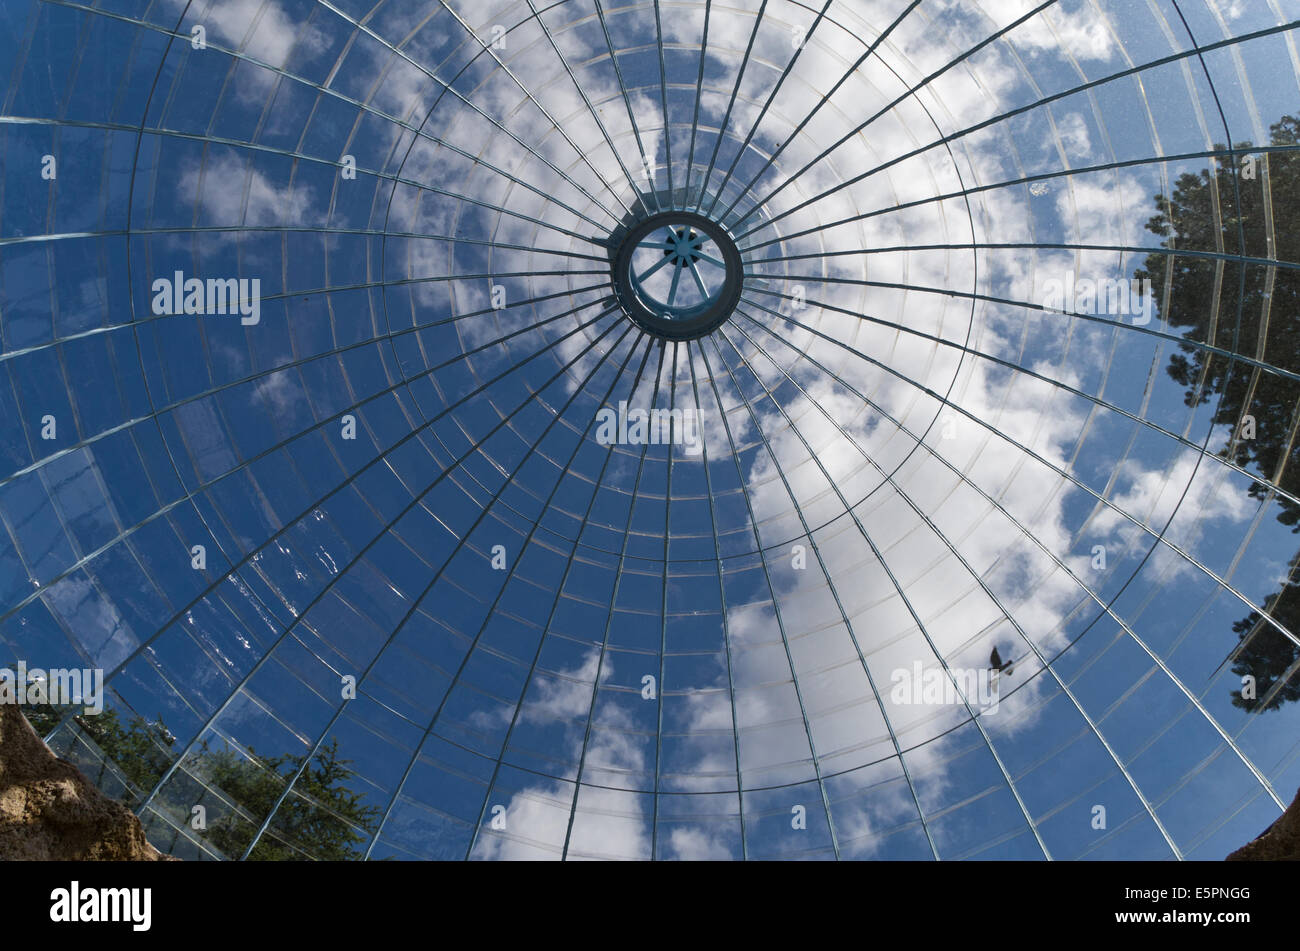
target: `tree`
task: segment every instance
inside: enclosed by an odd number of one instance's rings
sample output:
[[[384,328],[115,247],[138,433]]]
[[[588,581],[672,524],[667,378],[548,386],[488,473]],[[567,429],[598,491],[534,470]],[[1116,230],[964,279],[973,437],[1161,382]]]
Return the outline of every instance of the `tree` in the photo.
[[[339,758],[337,737],[319,749],[277,811],[268,833],[260,838],[248,858],[258,860],[346,860],[360,857],[359,848],[369,839],[356,828],[373,828],[381,810],[361,803],[361,795],[345,786],[354,774],[349,761]],[[303,763],[307,756],[261,757],[249,748],[249,759],[232,750],[210,751],[204,741],[196,763],[207,781],[260,821],[269,813],[284,791],[284,773],[292,775]],[[234,858],[242,854],[252,836],[248,822],[232,812],[221,817],[207,829],[206,838],[226,855]]]
[[[267,860],[308,859],[341,860],[358,858],[368,838],[359,829],[373,828],[381,810],[363,803],[362,796],[347,785],[355,774],[348,760],[339,758],[337,738],[318,750],[276,812],[272,824],[250,854],[250,859]],[[219,798],[235,804],[254,821],[225,806],[205,830],[195,831],[223,854],[234,859],[242,855],[256,827],[266,818],[282,795],[287,781],[307,759],[306,755],[259,756],[250,747],[247,757],[232,749],[212,750],[206,738],[186,759],[183,770],[203,785],[198,794],[211,811]],[[108,706],[100,715],[76,714],[71,720],[139,791],[152,791],[175,758],[175,739],[159,715],[152,723],[138,714],[124,725],[117,709]],[[37,733],[44,736],[57,727],[66,708],[46,704],[23,708]],[[138,794],[129,789],[120,797],[127,806],[138,806]]]
[[[127,725],[122,723],[117,709],[107,706],[99,715],[78,713],[71,719],[137,789],[149,790],[161,779],[173,757],[169,751],[175,740],[159,715],[152,723],[137,714]],[[56,728],[67,708],[49,704],[26,706],[24,712],[38,735],[45,736]],[[122,798],[127,805],[135,805],[129,792]]]
[[[1284,703],[1300,700],[1300,677],[1293,676],[1287,681],[1288,672],[1300,663],[1300,648],[1264,619],[1260,612],[1255,611],[1234,623],[1233,630],[1239,636],[1240,652],[1231,670],[1240,677],[1254,677],[1254,689],[1244,696],[1242,690],[1233,690],[1232,701],[1234,705],[1251,712],[1279,709]],[[1280,590],[1267,598],[1263,607],[1265,611],[1292,632],[1300,630],[1300,598],[1296,589],[1300,586],[1300,551],[1292,559],[1289,573]]]
[[[1247,413],[1257,422],[1254,438],[1237,438],[1220,454],[1294,495],[1300,495],[1300,439],[1293,445],[1289,436],[1300,396],[1300,385],[1270,372],[1252,373],[1252,368],[1194,346],[1194,340],[1300,373],[1300,270],[1224,261],[1216,298],[1216,260],[1172,254],[1151,254],[1134,276],[1149,279],[1158,291],[1170,277],[1170,299],[1161,312],[1171,327],[1185,327],[1185,342],[1166,368],[1170,377],[1185,387],[1186,406],[1220,401],[1213,422],[1238,428]],[[1300,152],[1251,153],[1251,142],[1236,146],[1254,177],[1237,176],[1225,161],[1198,173],[1179,176],[1171,197],[1156,195],[1157,214],[1148,221],[1146,228],[1164,239],[1161,246],[1173,250],[1240,252],[1244,255],[1300,263],[1300,231],[1292,225],[1300,208]],[[1300,120],[1286,115],[1270,128],[1272,146],[1294,146],[1300,143]],[[1300,506],[1283,498],[1279,521],[1300,533]],[[1257,480],[1250,488],[1251,497],[1262,498],[1270,487]],[[1271,205],[1274,245],[1269,247],[1266,205]]]
[[[1264,498],[1274,484],[1292,495],[1300,495],[1300,439],[1291,440],[1300,401],[1300,384],[1209,352],[1191,342],[1203,343],[1294,371],[1300,371],[1300,270],[1171,254],[1150,254],[1134,277],[1149,279],[1158,291],[1169,280],[1169,299],[1161,310],[1170,327],[1183,327],[1185,340],[1166,368],[1171,378],[1185,387],[1184,402],[1191,407],[1218,400],[1213,422],[1231,426],[1234,436],[1219,454],[1258,476],[1248,490],[1251,497]],[[1173,250],[1209,251],[1300,263],[1300,230],[1294,226],[1300,209],[1300,151],[1251,152],[1252,144],[1238,144],[1239,167],[1216,161],[1210,169],[1180,175],[1170,196],[1155,196],[1157,212],[1145,226],[1164,239],[1161,246]],[[1232,671],[1256,679],[1257,699],[1246,699],[1234,690],[1232,703],[1247,710],[1278,709],[1284,702],[1300,699],[1300,682],[1290,682],[1269,699],[1270,691],[1300,659],[1300,648],[1255,611],[1233,625],[1239,652]],[[1286,582],[1264,602],[1263,610],[1292,631],[1300,630],[1298,552]],[[1286,147],[1300,144],[1300,121],[1288,114],[1270,128],[1270,145]],[[1300,533],[1300,505],[1279,495],[1279,521]]]

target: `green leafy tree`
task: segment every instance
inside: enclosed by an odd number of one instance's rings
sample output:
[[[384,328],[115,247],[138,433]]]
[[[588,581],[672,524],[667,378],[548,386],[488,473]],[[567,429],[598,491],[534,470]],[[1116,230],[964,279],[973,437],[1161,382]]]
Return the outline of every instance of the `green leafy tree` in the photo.
[[[1240,677],[1255,677],[1253,696],[1243,696],[1243,691],[1233,691],[1232,704],[1254,713],[1278,709],[1285,703],[1300,700],[1300,678],[1292,669],[1300,666],[1300,648],[1264,619],[1260,612],[1256,611],[1234,623],[1233,629],[1239,638],[1239,652],[1232,669]],[[1300,551],[1292,559],[1289,574],[1281,589],[1268,597],[1263,606],[1265,611],[1292,632],[1300,629]]]
[[[1253,498],[1265,498],[1272,482],[1292,495],[1300,495],[1300,438],[1293,439],[1300,399],[1300,384],[1194,346],[1195,341],[1300,373],[1300,270],[1230,260],[1222,262],[1188,255],[1151,254],[1134,276],[1151,280],[1158,302],[1168,279],[1169,297],[1161,312],[1171,328],[1183,328],[1185,340],[1166,368],[1170,377],[1184,387],[1187,406],[1217,403],[1213,422],[1230,426],[1234,435],[1220,454],[1258,477],[1247,490]],[[1251,142],[1237,144],[1239,165],[1235,171],[1226,160],[1178,178],[1170,196],[1155,196],[1157,213],[1146,225],[1171,250],[1218,252],[1300,263],[1300,151],[1251,152]],[[1248,710],[1277,709],[1284,702],[1300,699],[1300,683],[1295,678],[1270,698],[1270,691],[1300,659],[1300,648],[1253,612],[1232,626],[1239,640],[1233,672],[1256,677],[1257,697],[1252,700],[1233,692],[1233,704]],[[1291,577],[1264,604],[1264,610],[1293,632],[1300,628],[1300,585],[1293,558]],[[1300,143],[1300,121],[1288,114],[1270,128],[1271,146],[1292,147]],[[1279,495],[1278,521],[1300,533],[1300,506]],[[1248,415],[1255,422],[1253,435],[1248,431]]]
[[[354,774],[349,761],[338,757],[338,738],[320,748],[296,781],[294,788],[278,809],[267,833],[261,837],[248,858],[258,860],[342,860],[360,858],[360,851],[369,838],[357,828],[373,828],[381,810],[363,804],[361,795],[346,787]],[[232,750],[210,751],[204,743],[195,764],[207,780],[261,822],[284,792],[285,775],[291,775],[304,763],[305,756],[262,757],[249,750],[249,759]],[[243,855],[253,831],[248,821],[230,812],[210,825],[205,838],[229,857]]]
[[[78,713],[71,720],[106,756],[111,763],[138,789],[150,790],[163,775],[173,757],[169,752],[175,740],[160,716],[152,723],[137,715],[124,725],[117,709],[107,706],[99,715]],[[58,726],[68,708],[49,704],[25,706],[24,711],[36,732],[45,737]]]
[[[363,803],[361,795],[347,786],[355,773],[338,753],[338,739],[320,748],[276,812],[272,824],[250,854],[250,860],[341,860],[358,858],[369,837],[358,829],[374,829],[381,810]],[[205,739],[186,760],[185,771],[211,789],[196,791],[212,812],[220,813],[199,835],[229,858],[241,857],[256,829],[282,796],[286,782],[308,758],[304,755],[259,756],[250,748],[248,758],[231,749],[212,750]],[[137,715],[124,724],[117,709],[108,707],[99,715],[76,714],[72,720],[138,790],[152,791],[173,761],[175,739],[159,715],[153,722]],[[35,730],[44,737],[57,727],[67,709],[47,704],[23,708]],[[223,804],[218,807],[218,798],[236,803],[253,822]],[[121,798],[129,806],[137,805],[137,795],[129,791]]]
[[[1179,176],[1171,196],[1156,195],[1157,214],[1145,225],[1167,249],[1237,253],[1244,235],[1244,256],[1300,262],[1300,230],[1292,225],[1300,211],[1300,151],[1251,153],[1251,142],[1238,144],[1246,171],[1238,178],[1226,161],[1203,171]],[[1224,261],[1221,276],[1213,259],[1152,253],[1134,276],[1150,279],[1158,294],[1170,277],[1170,296],[1161,313],[1172,328],[1185,328],[1184,338],[1300,372],[1300,270]],[[1186,342],[1171,359],[1166,372],[1184,388],[1188,407],[1218,401],[1214,422],[1237,428],[1247,413],[1256,419],[1255,438],[1234,440],[1221,454],[1295,495],[1300,495],[1300,439],[1293,444],[1290,434],[1300,394],[1300,385],[1272,373],[1254,373],[1251,368]],[[1300,143],[1300,120],[1287,115],[1271,127],[1272,146],[1294,146]],[[1300,533],[1300,507],[1285,499],[1278,519]],[[1264,497],[1269,487],[1257,480],[1249,491],[1254,498]]]

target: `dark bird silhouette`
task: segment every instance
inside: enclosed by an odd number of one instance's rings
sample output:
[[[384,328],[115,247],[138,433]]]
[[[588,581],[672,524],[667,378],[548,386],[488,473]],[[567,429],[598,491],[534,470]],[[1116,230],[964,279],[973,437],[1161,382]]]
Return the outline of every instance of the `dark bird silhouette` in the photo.
[[[1010,675],[1012,671],[1014,662],[1011,661],[1003,662],[995,644],[991,652],[990,659],[991,668],[996,671],[1003,674]]]

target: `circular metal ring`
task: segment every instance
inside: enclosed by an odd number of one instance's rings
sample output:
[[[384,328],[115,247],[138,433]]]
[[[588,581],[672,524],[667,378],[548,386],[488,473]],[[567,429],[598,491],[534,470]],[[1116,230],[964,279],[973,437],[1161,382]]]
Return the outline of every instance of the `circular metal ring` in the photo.
[[[692,339],[711,332],[731,315],[739,299],[743,281],[743,266],[739,250],[729,233],[719,224],[699,214],[669,210],[646,218],[628,229],[612,258],[613,285],[620,305],[639,326],[658,337],[676,340]]]

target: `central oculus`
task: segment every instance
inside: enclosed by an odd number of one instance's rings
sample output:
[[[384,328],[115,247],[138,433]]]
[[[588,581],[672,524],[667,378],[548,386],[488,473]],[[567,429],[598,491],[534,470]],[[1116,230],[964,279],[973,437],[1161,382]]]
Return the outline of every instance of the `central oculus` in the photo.
[[[613,284],[619,302],[630,317],[645,330],[660,338],[679,340],[691,339],[708,333],[725,321],[737,304],[742,286],[742,259],[734,241],[722,226],[700,215],[688,212],[668,211],[650,216],[631,226],[612,253]]]

